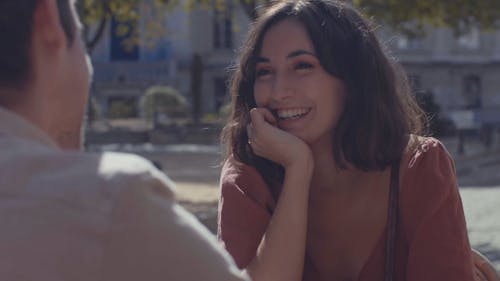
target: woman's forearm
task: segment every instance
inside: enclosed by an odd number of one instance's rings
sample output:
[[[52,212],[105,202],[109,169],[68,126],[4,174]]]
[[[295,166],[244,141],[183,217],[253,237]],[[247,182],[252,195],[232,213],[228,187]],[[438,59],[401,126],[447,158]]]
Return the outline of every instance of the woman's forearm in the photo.
[[[305,252],[306,235],[307,227],[307,217],[309,190],[310,181],[313,169],[313,158],[308,156],[299,163],[291,165],[285,169],[285,176],[282,190],[271,220],[259,246],[256,256],[248,266],[247,271],[254,281],[300,281],[302,277]]]

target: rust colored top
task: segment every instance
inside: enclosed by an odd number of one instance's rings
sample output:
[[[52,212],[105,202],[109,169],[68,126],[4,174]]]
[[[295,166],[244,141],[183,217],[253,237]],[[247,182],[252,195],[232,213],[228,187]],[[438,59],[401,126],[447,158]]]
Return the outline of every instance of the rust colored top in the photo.
[[[399,218],[395,248],[395,280],[405,280],[412,281],[473,280],[471,250],[468,238],[463,208],[456,181],[454,163],[442,143],[433,138],[420,138],[418,144],[407,150],[401,164],[400,173]],[[256,169],[251,166],[229,162],[223,166],[221,177],[221,194],[219,208],[219,221],[218,236],[241,269],[245,268],[253,258],[273,213],[276,203],[265,182]],[[386,230],[382,234],[359,275],[358,281],[384,280]],[[306,255],[303,281],[315,281],[320,279],[314,275],[314,268]]]

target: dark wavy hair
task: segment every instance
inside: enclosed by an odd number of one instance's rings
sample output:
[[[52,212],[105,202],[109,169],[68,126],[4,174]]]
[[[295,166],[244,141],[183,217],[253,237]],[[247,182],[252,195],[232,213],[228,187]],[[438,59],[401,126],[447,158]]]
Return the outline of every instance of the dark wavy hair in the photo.
[[[283,178],[283,169],[275,163],[255,155],[247,143],[246,126],[250,120],[249,111],[256,106],[253,93],[256,59],[260,52],[264,35],[270,27],[285,19],[292,19],[301,23],[307,31],[321,65],[330,74],[338,78],[344,83],[346,90],[345,108],[333,133],[333,157],[340,169],[346,169],[348,163],[359,169],[367,171],[383,169],[399,160],[402,156],[410,135],[422,133],[425,119],[423,113],[417,105],[411,92],[405,73],[395,59],[389,56],[375,35],[370,23],[353,7],[341,1],[327,0],[298,0],[296,1],[280,1],[263,8],[262,13],[252,26],[246,41],[242,48],[230,82],[231,110],[230,120],[222,132],[222,142],[226,149],[225,159],[233,158],[239,162],[252,165],[258,170],[270,186],[281,185]]]
[[[29,79],[31,72],[30,50],[33,25],[33,18],[35,9],[38,2],[37,0],[2,0],[0,3],[0,38],[3,38],[0,48],[0,87],[18,89],[23,87]],[[72,43],[77,33],[71,7],[74,4],[75,0],[57,0],[57,4],[61,25],[69,42]],[[5,104],[5,100],[19,98],[17,97],[0,97],[0,102]]]

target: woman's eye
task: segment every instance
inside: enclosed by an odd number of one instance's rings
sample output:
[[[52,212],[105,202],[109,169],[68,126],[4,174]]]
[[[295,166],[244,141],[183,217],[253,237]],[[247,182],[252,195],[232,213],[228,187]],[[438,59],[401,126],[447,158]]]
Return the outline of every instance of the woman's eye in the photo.
[[[271,73],[270,70],[266,69],[258,69],[256,72],[256,76],[259,77],[261,77],[267,75]]]
[[[301,62],[301,63],[296,64],[296,69],[309,69],[313,67],[313,65],[309,63],[305,62]]]

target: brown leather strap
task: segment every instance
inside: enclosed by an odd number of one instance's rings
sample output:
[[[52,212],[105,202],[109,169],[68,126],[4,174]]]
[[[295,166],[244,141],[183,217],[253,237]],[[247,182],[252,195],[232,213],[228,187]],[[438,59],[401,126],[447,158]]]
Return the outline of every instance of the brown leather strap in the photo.
[[[399,206],[399,171],[400,161],[396,161],[392,166],[391,171],[390,189],[389,193],[388,218],[388,224],[386,246],[385,276],[385,281],[394,281],[395,276],[394,268],[395,260],[395,245],[397,225],[398,220]]]

